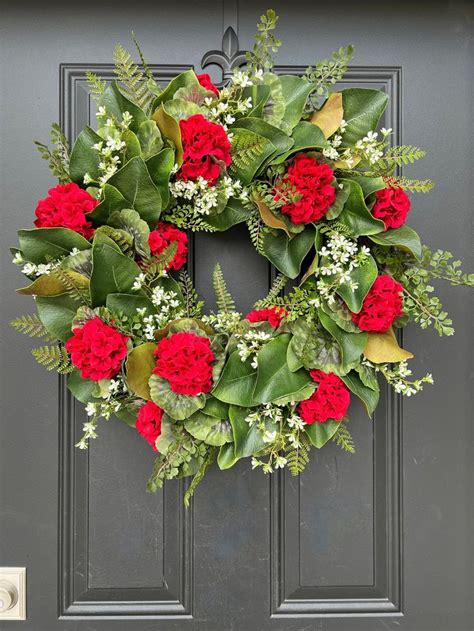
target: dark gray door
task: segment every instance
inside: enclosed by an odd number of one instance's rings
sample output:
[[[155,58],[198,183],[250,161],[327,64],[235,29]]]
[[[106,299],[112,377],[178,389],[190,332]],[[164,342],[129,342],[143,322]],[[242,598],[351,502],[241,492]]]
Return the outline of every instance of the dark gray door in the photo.
[[[158,76],[167,79],[191,64],[198,68],[204,51],[220,48],[224,28],[230,25],[238,32],[242,49],[249,47],[257,17],[267,6],[262,1],[157,2],[142,1],[10,2],[1,0],[1,235],[4,279],[2,302],[2,408],[0,454],[0,565],[28,567],[28,622],[0,622],[0,629],[99,631],[273,631],[401,629],[407,631],[469,631],[472,594],[470,496],[472,391],[467,380],[472,367],[468,341],[471,313],[466,292],[440,289],[460,333],[453,339],[439,340],[435,333],[409,329],[404,342],[416,355],[416,368],[434,373],[437,385],[403,404],[394,396],[385,396],[372,424],[354,408],[352,426],[359,450],[350,458],[333,446],[316,456],[299,480],[282,475],[267,479],[243,461],[228,472],[211,471],[200,487],[189,511],[182,509],[183,482],[167,484],[163,494],[149,495],[143,490],[153,459],[145,443],[122,423],[102,423],[100,437],[86,454],[73,449],[84,415],[53,377],[40,369],[29,356],[30,344],[6,327],[10,319],[29,310],[24,298],[14,296],[21,277],[10,264],[7,246],[15,244],[17,228],[31,226],[35,204],[53,182],[32,149],[32,139],[46,139],[50,123],[60,117],[71,139],[92,115],[83,75],[89,68],[105,78],[111,77],[111,52],[117,40],[127,45],[133,28]],[[433,177],[439,184],[431,195],[416,197],[411,222],[431,246],[455,250],[470,265],[470,91],[469,56],[471,11],[464,2],[295,2],[271,2],[281,17],[279,34],[285,43],[278,60],[288,72],[296,71],[344,43],[355,43],[357,55],[346,81],[352,85],[382,87],[392,97],[384,126],[394,127],[396,140],[426,147],[429,156],[417,167],[416,177]],[[210,271],[219,259],[242,311],[267,289],[272,270],[253,252],[244,229],[237,228],[223,235],[195,237],[192,266],[198,290],[211,301]]]

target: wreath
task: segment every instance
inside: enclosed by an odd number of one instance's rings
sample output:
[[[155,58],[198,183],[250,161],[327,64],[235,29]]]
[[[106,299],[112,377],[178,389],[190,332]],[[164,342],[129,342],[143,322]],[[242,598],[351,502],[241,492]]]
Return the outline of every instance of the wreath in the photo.
[[[90,72],[86,77],[97,106],[97,129],[84,128],[70,150],[59,125],[52,125],[53,149],[35,143],[59,182],[36,207],[35,229],[19,230],[19,249],[14,249],[14,261],[31,282],[17,292],[35,297],[37,314],[20,317],[11,323],[19,331],[46,341],[31,353],[42,366],[66,375],[69,391],[86,406],[87,418],[78,447],[84,450],[97,435],[98,419],[119,418],[140,434],[157,454],[148,489],[154,492],[167,479],[194,475],[185,497],[186,504],[211,463],[227,470],[244,457],[267,474],[285,466],[296,476],[308,464],[310,448],[320,449],[331,440],[348,452],[355,452],[347,415],[352,398],[359,399],[371,417],[378,403],[381,376],[401,395],[411,396],[433,381],[430,374],[413,380],[407,362],[414,355],[399,346],[396,331],[413,321],[423,329],[433,326],[440,335],[453,335],[452,323],[431,286],[432,279],[444,279],[455,285],[474,285],[474,275],[463,274],[450,252],[430,251],[405,222],[412,204],[406,191],[425,193],[433,187],[431,180],[412,180],[398,174],[399,168],[423,157],[424,151],[414,146],[391,146],[391,129],[376,129],[389,99],[381,90],[355,88],[333,91],[352,57],[352,46],[342,47],[330,58],[308,68],[303,76],[274,74],[272,54],[281,46],[274,34],[277,18],[271,9],[263,15],[245,68],[236,69],[228,85],[218,89],[208,75],[186,70],[163,87],[157,84],[136,41],[142,65],[137,66],[123,47],[117,45],[114,56],[117,79],[109,85]],[[206,314],[185,268],[190,231],[222,232],[244,221],[257,252],[268,259],[278,271],[269,293],[245,316],[237,311],[218,264],[213,273],[217,310]]]

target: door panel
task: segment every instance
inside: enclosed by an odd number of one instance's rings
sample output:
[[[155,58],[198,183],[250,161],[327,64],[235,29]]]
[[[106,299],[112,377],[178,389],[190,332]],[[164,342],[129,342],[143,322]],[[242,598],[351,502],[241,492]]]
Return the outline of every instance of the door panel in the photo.
[[[166,483],[164,491],[151,496],[143,490],[154,458],[143,441],[120,422],[101,423],[100,436],[86,453],[74,449],[85,416],[80,404],[73,404],[64,387],[29,360],[29,342],[6,328],[8,320],[28,310],[25,299],[12,293],[20,280],[6,253],[17,229],[31,224],[35,202],[53,182],[32,150],[31,139],[45,140],[51,121],[60,118],[70,139],[95,116],[84,78],[86,68],[110,80],[112,47],[118,40],[128,47],[133,27],[157,77],[164,81],[191,66],[198,68],[205,51],[220,48],[223,31],[230,24],[238,31],[241,48],[249,48],[257,17],[266,7],[266,2],[181,2],[178,6],[147,2],[31,3],[11,4],[0,1],[2,8],[2,124],[1,159],[4,274],[2,378],[2,440],[0,444],[0,565],[28,567],[28,619],[21,627],[29,631],[162,630],[302,631],[311,629],[370,631],[383,628],[411,631],[466,631],[470,630],[469,507],[468,485],[471,388],[467,387],[471,361],[466,337],[471,319],[467,292],[439,288],[460,332],[455,339],[440,340],[431,333],[409,328],[404,344],[416,354],[416,372],[432,370],[438,385],[404,404],[386,392],[372,422],[355,405],[350,416],[358,453],[349,457],[333,445],[314,456],[300,480],[283,473],[268,479],[243,461],[227,472],[212,469],[199,487],[190,510],[182,508],[185,481]],[[417,177],[432,177],[440,183],[430,196],[416,196],[410,222],[430,246],[451,249],[472,266],[469,226],[469,54],[468,5],[462,2],[434,3],[418,8],[407,2],[323,5],[300,1],[271,3],[280,16],[278,35],[284,40],[278,72],[296,72],[348,41],[356,45],[356,60],[343,85],[372,86],[386,90],[392,99],[383,124],[394,128],[396,143],[408,142],[425,147],[429,156],[415,168]],[[245,311],[267,291],[273,271],[254,251],[242,226],[221,235],[199,234],[192,239],[190,271],[209,308],[213,302],[210,274],[218,259],[240,310]],[[14,623],[0,622],[0,630],[14,629]],[[209,69],[220,80],[219,68]]]

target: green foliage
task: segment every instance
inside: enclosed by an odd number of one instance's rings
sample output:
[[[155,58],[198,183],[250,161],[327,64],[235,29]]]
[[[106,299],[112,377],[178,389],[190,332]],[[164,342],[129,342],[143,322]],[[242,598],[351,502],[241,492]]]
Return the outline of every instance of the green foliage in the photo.
[[[79,285],[71,272],[65,269],[58,267],[54,273],[66,288],[66,293],[73,299],[82,304],[90,305],[90,293],[89,288]]]
[[[355,451],[355,447],[353,439],[351,434],[347,427],[348,418],[346,418],[339,422],[339,427],[336,433],[332,436],[332,440],[345,451],[354,455]]]
[[[288,277],[283,274],[279,273],[274,280],[270,289],[266,297],[258,301],[254,305],[256,309],[263,309],[263,308],[275,305],[275,302],[282,292],[288,281]]]
[[[412,164],[426,155],[425,151],[413,145],[402,145],[389,148],[385,153],[372,167],[372,172],[375,174],[389,174],[393,171],[395,167],[400,167],[405,165]]]
[[[115,48],[113,57],[115,66],[114,71],[118,79],[122,85],[126,96],[132,100],[139,107],[145,111],[148,109],[154,96],[150,91],[147,84],[146,76],[140,70],[124,47],[119,44]]]
[[[53,338],[37,315],[36,313],[31,315],[27,315],[21,316],[11,321],[10,324],[16,331],[35,338],[42,338],[46,341],[53,341]]]
[[[131,257],[134,255],[134,241],[132,235],[126,230],[108,225],[102,225],[95,231],[105,235],[110,239],[118,246],[124,255]]]
[[[31,350],[33,356],[39,364],[43,366],[49,371],[54,370],[60,374],[68,374],[74,369],[70,361],[67,351],[61,346],[55,345],[53,346],[44,346]]]
[[[227,288],[225,280],[219,263],[216,263],[213,272],[213,286],[215,294],[218,311],[228,314],[235,311],[235,303],[230,293]]]
[[[161,253],[148,259],[144,264],[142,268],[146,276],[146,280],[148,284],[151,284],[163,276],[164,272],[168,267],[176,254],[178,244],[177,241],[172,241]]]
[[[184,300],[184,307],[188,317],[193,318],[198,318],[201,316],[204,302],[199,300],[198,295],[195,289],[192,281],[187,271],[185,270],[181,270],[179,276],[179,282]]]
[[[214,461],[217,455],[218,449],[214,447],[209,447],[206,454],[202,460],[200,467],[198,471],[194,476],[188,488],[185,493],[184,498],[184,504],[187,509],[189,506],[190,500],[194,493],[196,489],[204,477],[208,468]]]
[[[286,451],[285,457],[287,461],[287,466],[291,474],[294,476],[301,474],[309,462],[309,454],[311,446],[311,443],[306,433],[300,432],[298,439],[298,446],[287,452]]]
[[[86,71],[86,75],[89,91],[93,99],[99,104],[101,104],[102,98],[106,88],[106,81],[101,79],[94,73],[90,71]]]
[[[51,128],[50,137],[55,148],[51,151],[48,146],[37,141],[34,142],[40,154],[43,159],[49,161],[49,168],[54,177],[58,179],[60,183],[66,183],[71,181],[69,170],[69,164],[70,160],[69,151],[69,144],[66,137],[60,127],[57,123],[53,123]]]
[[[305,79],[313,85],[313,92],[307,103],[307,109],[313,111],[317,109],[322,99],[326,98],[331,88],[336,82],[341,80],[347,70],[347,67],[353,56],[353,46],[350,45],[340,48],[332,53],[330,60],[322,60],[314,66],[309,66],[306,70]]]
[[[423,246],[422,251],[422,257],[420,264],[431,277],[448,281],[452,286],[465,285],[470,287],[474,287],[474,273],[465,273],[460,269],[462,264],[461,260],[452,260],[453,256],[451,252],[438,249],[434,252],[430,250],[427,246]]]
[[[280,47],[282,42],[276,38],[272,32],[276,27],[278,19],[279,19],[274,10],[268,9],[265,14],[261,15],[260,21],[257,25],[257,32],[254,37],[254,44],[251,52],[247,52],[247,59],[249,68],[254,71],[263,70],[269,70],[273,67],[274,62],[272,53],[276,53]]]
[[[258,213],[255,213],[246,221],[251,241],[257,252],[257,253],[262,254],[263,252],[263,239],[265,232],[265,226]]]
[[[434,186],[433,180],[429,179],[420,180],[416,179],[411,179],[404,176],[397,176],[393,175],[384,177],[385,182],[390,186],[395,187],[402,188],[403,190],[407,190],[411,192],[415,192],[426,193],[430,191]]]
[[[243,171],[251,166],[255,162],[261,158],[263,154],[267,143],[265,138],[249,130],[241,128],[237,128],[233,133],[232,146],[232,162],[229,169],[234,172],[238,170]]]

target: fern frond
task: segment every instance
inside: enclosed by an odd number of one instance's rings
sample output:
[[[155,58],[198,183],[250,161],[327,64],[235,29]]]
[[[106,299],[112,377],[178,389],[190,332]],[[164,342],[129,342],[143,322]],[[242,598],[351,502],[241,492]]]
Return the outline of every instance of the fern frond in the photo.
[[[179,275],[179,283],[184,299],[185,307],[188,317],[193,318],[199,318],[201,314],[204,303],[198,299],[198,295],[195,289],[192,281],[186,270],[182,270]]]
[[[149,283],[162,276],[164,271],[166,270],[176,254],[178,244],[176,241],[172,241],[159,255],[152,257],[146,261],[143,267],[143,270],[147,278],[147,282]]]
[[[51,127],[50,136],[52,142],[55,146],[52,152],[48,146],[37,141],[34,143],[43,159],[49,161],[49,168],[52,174],[57,178],[60,183],[66,183],[71,181],[69,170],[69,144],[66,137],[60,127],[57,123],[53,123]]]
[[[413,192],[428,193],[434,186],[434,182],[430,179],[421,180],[413,179],[406,178],[405,176],[385,176],[383,179],[389,186],[397,188],[401,188],[408,191]]]
[[[148,80],[155,81],[152,71],[151,71],[143,53],[140,44],[133,31],[132,32],[132,38],[140,58],[141,64],[143,68],[144,73]]]
[[[261,255],[263,251],[264,224],[259,215],[255,214],[246,221],[249,232],[250,239],[256,250]]]
[[[146,111],[153,96],[148,89],[146,79],[143,73],[134,62],[130,55],[122,45],[118,44],[115,48],[113,57],[115,66],[114,71],[118,79],[122,84],[125,95],[137,105],[141,108]]]
[[[217,448],[213,447],[210,447],[205,457],[204,458],[198,471],[194,476],[189,487],[188,488],[185,493],[183,500],[185,507],[188,508],[189,506],[190,500],[199,484],[204,477],[206,472],[210,465],[214,462],[217,452]]]
[[[116,228],[108,225],[104,225],[97,229],[114,241],[119,247],[123,253],[127,256],[133,257],[135,252],[134,249],[134,239],[132,235],[128,232],[120,228]]]
[[[274,280],[270,289],[266,297],[260,300],[255,303],[255,309],[261,309],[270,306],[274,305],[276,300],[279,298],[282,291],[286,285],[289,279],[283,273],[279,273]]]
[[[299,475],[305,468],[309,461],[309,455],[311,444],[305,432],[302,432],[299,437],[299,445],[284,455],[287,461],[287,466],[291,474],[295,476]]]
[[[101,79],[94,73],[90,71],[86,71],[86,77],[89,90],[91,97],[99,104],[101,103],[104,92],[106,88],[106,81]]]
[[[11,321],[10,324],[16,331],[34,338],[42,338],[46,341],[52,341],[55,339],[48,331],[39,318],[37,314],[27,315],[21,316]]]
[[[88,305],[90,304],[90,292],[88,288],[78,285],[69,270],[58,267],[54,272],[61,282],[66,288],[66,293],[74,299],[83,304]]]
[[[353,439],[351,434],[347,427],[348,419],[343,419],[340,423],[337,432],[333,435],[332,440],[345,451],[354,455],[355,451],[355,447]]]
[[[71,372],[73,368],[67,351],[61,346],[44,346],[31,350],[32,354],[38,363],[43,366],[49,371],[55,370],[60,374],[67,374]]]
[[[235,311],[235,303],[230,293],[227,288],[225,280],[219,263],[216,263],[213,272],[213,285],[215,293],[217,305],[219,312],[230,313]]]
[[[378,160],[374,168],[381,170],[391,169],[398,166],[399,167],[405,165],[412,164],[426,155],[426,152],[422,149],[412,145],[403,145],[399,146],[395,146],[388,149],[384,156]]]
[[[235,129],[232,141],[232,162],[228,170],[234,171],[238,169],[244,169],[250,165],[255,160],[260,157],[264,150],[266,142],[265,138],[249,130],[243,129]]]

